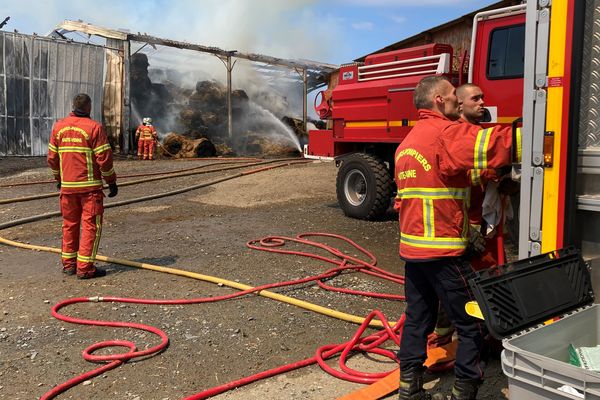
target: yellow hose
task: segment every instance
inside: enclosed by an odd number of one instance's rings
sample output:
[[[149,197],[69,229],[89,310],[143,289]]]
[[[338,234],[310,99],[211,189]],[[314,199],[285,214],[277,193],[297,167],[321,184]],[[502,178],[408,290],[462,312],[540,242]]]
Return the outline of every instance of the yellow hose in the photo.
[[[183,270],[179,269],[138,262],[129,260],[97,255],[96,259],[103,262],[123,265],[181,276],[223,285],[241,290],[246,290],[254,288],[248,285],[216,277]],[[301,300],[265,290],[255,293],[264,297],[290,304],[321,314],[349,322],[360,324],[364,322],[365,318],[338,311]],[[16,247],[32,250],[50,252],[60,254],[62,250],[51,247],[27,244],[0,237],[0,243]],[[384,327],[380,320],[372,320],[369,325],[372,327]]]

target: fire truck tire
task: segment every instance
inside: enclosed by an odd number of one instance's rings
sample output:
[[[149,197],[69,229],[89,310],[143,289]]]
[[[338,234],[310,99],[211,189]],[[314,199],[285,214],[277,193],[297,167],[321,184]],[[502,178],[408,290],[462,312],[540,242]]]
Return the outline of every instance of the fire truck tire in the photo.
[[[336,182],[336,189],[338,202],[345,215],[354,218],[371,220],[382,216],[389,207],[393,189],[393,183],[391,175],[384,162],[374,156],[364,153],[355,153],[344,159],[338,172]]]

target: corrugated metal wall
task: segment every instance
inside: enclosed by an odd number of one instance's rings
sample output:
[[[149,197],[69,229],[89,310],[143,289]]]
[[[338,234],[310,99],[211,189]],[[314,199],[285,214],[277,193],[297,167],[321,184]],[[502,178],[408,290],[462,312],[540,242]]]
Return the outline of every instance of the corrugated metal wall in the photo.
[[[0,31],[0,155],[39,156],[46,154],[48,141],[52,126],[55,121],[66,116],[71,110],[72,98],[78,93],[87,93],[92,99],[92,119],[101,120],[101,105],[104,74],[104,48],[99,46],[54,40],[47,38]]]

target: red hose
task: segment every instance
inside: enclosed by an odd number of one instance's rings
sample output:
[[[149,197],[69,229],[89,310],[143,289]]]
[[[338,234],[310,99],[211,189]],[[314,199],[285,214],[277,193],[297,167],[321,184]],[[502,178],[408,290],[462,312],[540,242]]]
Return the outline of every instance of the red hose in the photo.
[[[394,340],[398,346],[404,321],[404,314],[392,329],[384,316],[379,310],[374,310],[366,318],[350,341],[341,344],[323,346],[318,349],[315,356],[310,358],[265,371],[203,391],[183,399],[184,400],[199,400],[208,398],[238,387],[263,379],[287,372],[316,363],[320,365],[323,370],[338,378],[361,383],[372,383],[392,373],[396,368],[390,371],[382,373],[365,373],[352,370],[344,364],[351,352],[359,351],[380,354],[397,361],[396,355],[390,351],[375,347],[390,339]],[[377,316],[384,324],[385,330],[363,338],[361,336],[368,326],[370,321]],[[325,360],[332,357],[341,352],[339,364],[344,372],[337,371],[326,364]]]
[[[87,372],[55,387],[40,398],[44,400],[51,399],[70,388],[86,380],[104,373],[134,358],[155,355],[165,349],[168,344],[168,337],[162,330],[148,325],[127,322],[92,320],[72,317],[59,313],[60,309],[69,305],[86,302],[113,302],[164,305],[198,304],[225,300],[268,289],[317,281],[323,288],[347,293],[364,295],[394,300],[403,300],[403,296],[355,291],[337,288],[322,284],[321,280],[333,278],[347,269],[362,272],[398,283],[404,283],[404,277],[389,272],[375,266],[378,261],[372,254],[349,239],[339,235],[324,233],[304,233],[294,238],[270,236],[262,239],[249,241],[246,245],[253,249],[278,253],[310,257],[336,265],[322,274],[289,281],[267,284],[221,296],[190,299],[177,299],[165,300],[111,297],[74,298],[61,301],[52,307],[52,315],[59,320],[75,324],[140,329],[157,335],[160,339],[159,344],[142,351],[137,351],[135,343],[121,340],[104,341],[93,344],[84,350],[82,356],[89,362],[109,362],[101,367]],[[314,357],[262,372],[239,380],[215,387],[186,398],[186,400],[207,398],[234,388],[262,379],[309,365],[317,363],[327,372],[337,377],[355,382],[370,383],[387,375],[393,371],[377,374],[357,372],[347,367],[345,363],[350,354],[357,351],[379,354],[396,360],[395,353],[377,347],[391,338],[398,346],[401,331],[404,321],[404,316],[392,328],[383,314],[376,310],[371,312],[350,341],[342,344],[322,346]],[[369,261],[364,261],[344,253],[338,249],[323,243],[308,240],[307,237],[325,237],[339,239],[349,244],[367,257]],[[334,257],[329,257],[307,252],[277,249],[288,242],[292,242],[324,250]],[[366,337],[360,338],[374,317],[380,318],[384,326],[384,330]],[[97,350],[114,346],[129,348],[128,352],[101,356],[92,354]],[[341,372],[331,368],[323,361],[341,352],[340,363]]]
[[[72,387],[88,379],[92,378],[112,369],[135,357],[147,356],[155,354],[163,350],[168,344],[168,337],[162,330],[148,325],[133,323],[109,321],[92,320],[70,317],[59,313],[60,309],[71,304],[98,301],[105,301],[105,299],[99,298],[74,298],[61,301],[52,307],[52,315],[56,318],[66,322],[85,325],[104,326],[139,329],[158,335],[161,339],[161,343],[146,350],[140,351],[136,351],[135,343],[128,341],[118,340],[98,342],[85,349],[82,354],[87,361],[94,362],[99,362],[110,361],[109,363],[98,368],[87,372],[57,386],[42,396],[41,400],[51,399]],[[124,353],[100,356],[92,353],[99,349],[113,346],[128,347],[129,351]]]

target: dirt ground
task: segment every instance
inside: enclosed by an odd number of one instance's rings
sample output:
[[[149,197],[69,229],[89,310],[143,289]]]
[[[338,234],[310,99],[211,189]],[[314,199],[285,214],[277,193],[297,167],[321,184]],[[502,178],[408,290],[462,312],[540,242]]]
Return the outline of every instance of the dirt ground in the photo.
[[[335,167],[332,163],[314,162],[254,174],[174,196],[105,210],[100,254],[205,274],[253,286],[314,275],[332,267],[323,262],[295,256],[279,255],[248,249],[246,242],[271,235],[294,236],[306,232],[328,232],[346,236],[376,255],[379,266],[397,274],[403,271],[397,255],[398,231],[396,216],[392,211],[382,221],[370,222],[346,218],[337,205],[335,193]],[[198,305],[170,306],[111,303],[88,303],[65,308],[65,313],[77,317],[146,323],[164,330],[170,338],[169,348],[155,356],[130,362],[66,391],[59,399],[181,399],[217,385],[313,356],[318,346],[349,341],[358,325],[252,294],[238,299]],[[96,367],[81,358],[82,350],[97,341],[119,339],[135,341],[139,350],[158,344],[156,336],[133,330],[72,325],[52,318],[50,308],[59,301],[70,297],[113,296],[168,299],[214,296],[232,293],[234,289],[198,280],[119,265],[98,263],[109,271],[105,278],[83,281],[61,274],[58,255],[0,245],[0,399],[36,399],[58,384]],[[220,394],[214,399],[335,399],[364,386],[332,377],[314,365]],[[365,317],[372,309],[380,309],[391,321],[396,321],[404,310],[403,302],[348,295],[323,290],[306,283],[298,287],[272,290],[279,293],[342,312]],[[120,188],[118,197],[106,200],[105,204],[185,187],[239,172],[235,170],[168,179]],[[37,245],[60,247],[60,217],[56,217],[0,231],[1,237]],[[0,184],[51,179],[44,158],[0,158]],[[115,162],[118,175],[179,170],[216,161],[134,161],[123,158]],[[58,210],[58,197],[0,205],[0,223]],[[343,274],[329,283],[358,290],[402,294],[402,286],[361,274]],[[479,398],[493,400],[505,398],[507,384],[497,358],[491,360]],[[0,188],[0,200],[56,191],[54,183]],[[364,371],[387,371],[395,367],[392,362],[357,356],[351,360],[350,366]],[[453,381],[451,372],[428,376],[430,389],[447,391]],[[356,252],[340,242],[329,238],[326,242],[351,253]]]

